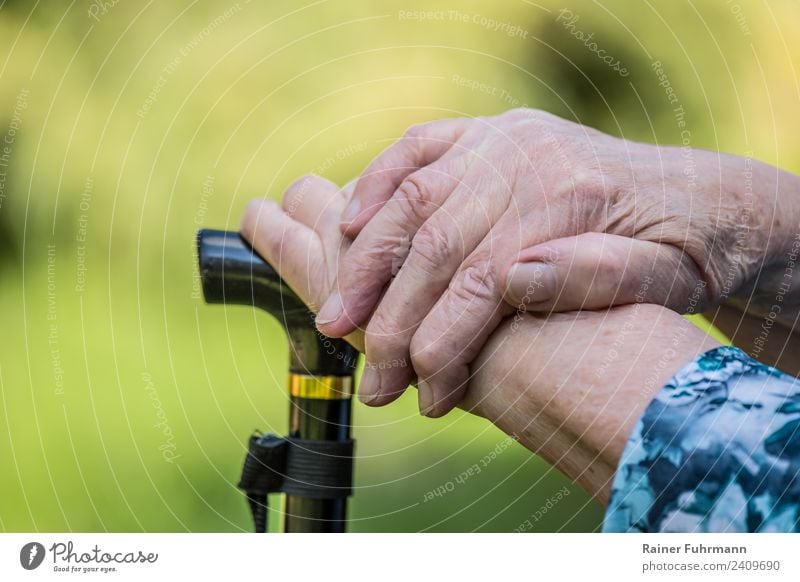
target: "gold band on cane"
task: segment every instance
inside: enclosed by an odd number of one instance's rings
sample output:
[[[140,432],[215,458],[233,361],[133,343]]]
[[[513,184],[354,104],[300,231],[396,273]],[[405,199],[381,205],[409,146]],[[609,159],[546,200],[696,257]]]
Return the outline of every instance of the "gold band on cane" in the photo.
[[[353,391],[353,378],[349,376],[314,376],[299,374],[290,374],[289,379],[289,391],[291,396],[304,398],[328,400],[341,400],[351,398]]]

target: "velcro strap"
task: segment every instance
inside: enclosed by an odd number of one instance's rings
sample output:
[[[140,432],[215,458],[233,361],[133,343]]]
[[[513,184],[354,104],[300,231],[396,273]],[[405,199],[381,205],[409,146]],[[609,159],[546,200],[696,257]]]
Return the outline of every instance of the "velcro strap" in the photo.
[[[309,498],[343,498],[352,494],[353,455],[354,441],[328,441],[287,438],[288,448],[286,462],[286,470],[282,491],[288,494]]]
[[[243,469],[239,487],[251,495],[262,495],[273,492],[281,492],[302,497],[320,499],[343,498],[351,495],[354,441],[328,441],[291,438],[282,438],[272,434],[254,435],[250,438],[248,452]]]
[[[261,436],[257,435],[250,436],[248,452],[242,471],[241,478],[238,487],[250,493],[264,494],[280,490],[285,473],[286,450],[287,446],[286,440],[271,434]]]

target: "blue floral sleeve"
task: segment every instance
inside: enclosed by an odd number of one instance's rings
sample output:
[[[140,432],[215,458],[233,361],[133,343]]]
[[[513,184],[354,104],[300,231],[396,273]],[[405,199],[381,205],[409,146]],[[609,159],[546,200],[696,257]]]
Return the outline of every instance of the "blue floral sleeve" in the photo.
[[[756,361],[737,348],[720,347],[702,355],[675,375],[650,404],[637,424],[626,446],[615,477],[603,529],[610,532],[800,532],[800,381]]]

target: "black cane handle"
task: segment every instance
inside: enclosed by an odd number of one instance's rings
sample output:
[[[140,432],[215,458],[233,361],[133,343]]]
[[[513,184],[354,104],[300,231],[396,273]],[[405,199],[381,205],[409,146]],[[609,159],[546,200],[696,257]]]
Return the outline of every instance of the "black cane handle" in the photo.
[[[208,304],[245,305],[256,307],[265,311],[282,323],[292,344],[290,370],[294,373],[318,376],[352,376],[358,352],[344,340],[327,338],[318,332],[314,324],[314,316],[271,266],[253,250],[251,246],[236,232],[204,229],[198,232],[197,240],[200,277],[205,300]]]

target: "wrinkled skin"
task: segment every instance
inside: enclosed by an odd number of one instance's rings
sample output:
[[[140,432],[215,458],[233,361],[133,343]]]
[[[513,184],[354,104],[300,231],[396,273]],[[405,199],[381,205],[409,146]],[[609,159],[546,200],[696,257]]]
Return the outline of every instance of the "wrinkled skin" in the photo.
[[[470,367],[467,389],[457,404],[465,410],[484,417],[531,450],[541,455],[603,503],[607,500],[614,471],[634,423],[655,394],[675,371],[703,351],[718,345],[683,318],[666,308],[638,303],[601,312],[554,313],[547,316],[520,312],[504,320],[491,335]],[[339,230],[341,214],[352,193],[352,187],[340,191],[335,185],[315,177],[307,177],[295,183],[285,193],[282,206],[265,200],[251,202],[242,220],[242,233],[314,312],[329,298],[335,280],[338,260],[352,245]],[[346,340],[364,352],[364,332],[356,329]]]
[[[603,308],[642,301],[664,305],[680,313],[699,312],[745,288],[758,294],[753,280],[768,281],[793,236],[780,227],[780,218],[797,229],[800,197],[779,193],[778,183],[797,185],[797,178],[752,160],[690,148],[662,147],[619,139],[537,110],[518,109],[491,118],[449,119],[413,127],[369,166],[355,186],[354,198],[344,213],[342,231],[354,241],[339,262],[333,292],[319,312],[316,324],[324,334],[338,338],[359,329],[364,330],[367,361],[372,364],[362,382],[362,402],[380,406],[398,397],[415,376],[419,379],[420,408],[424,415],[442,416],[460,401],[466,388],[471,363],[502,320],[516,309],[540,312]],[[410,360],[411,367],[390,367],[381,363]]]

